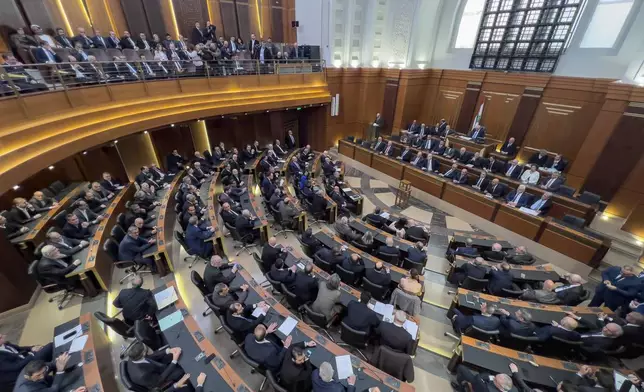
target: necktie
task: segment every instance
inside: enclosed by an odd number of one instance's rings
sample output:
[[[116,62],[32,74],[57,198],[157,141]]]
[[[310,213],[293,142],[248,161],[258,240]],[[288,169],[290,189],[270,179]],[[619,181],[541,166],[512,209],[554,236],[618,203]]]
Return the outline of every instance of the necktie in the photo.
[[[102,36],[100,37],[99,37],[101,42],[104,47],[106,47],[106,45]]]
[[[543,200],[541,199],[540,199],[531,206],[531,209],[537,211],[540,209],[543,204]]]
[[[490,162],[489,170],[492,170],[494,162]]]
[[[428,170],[432,170],[432,159],[429,159],[427,163],[427,168]]]
[[[507,174],[509,176],[511,175],[515,167],[515,165],[512,165],[508,171]]]
[[[515,196],[515,198],[513,200],[514,203],[518,203],[519,200],[522,194],[523,193],[517,193]]]
[[[72,46],[69,40],[65,37],[63,37],[64,40],[66,44],[70,47],[72,47]]]
[[[413,162],[414,166],[415,165],[418,163],[419,157],[416,157]]]
[[[493,190],[492,188],[492,192],[493,194],[495,190],[497,186],[498,185],[494,185]]]
[[[550,188],[552,184],[554,181],[554,179],[550,179],[546,185],[546,188]]]
[[[483,180],[484,179],[480,178],[477,183],[477,187],[480,187]]]
[[[445,175],[445,176],[449,176],[453,171],[455,169],[450,169]]]
[[[147,63],[144,63],[145,66],[149,74],[152,74],[153,73],[151,69]]]
[[[136,76],[136,70],[128,63],[126,63],[126,65],[132,74]]]
[[[384,154],[385,153],[386,156],[388,154],[389,150],[390,147],[388,146],[385,150]]]

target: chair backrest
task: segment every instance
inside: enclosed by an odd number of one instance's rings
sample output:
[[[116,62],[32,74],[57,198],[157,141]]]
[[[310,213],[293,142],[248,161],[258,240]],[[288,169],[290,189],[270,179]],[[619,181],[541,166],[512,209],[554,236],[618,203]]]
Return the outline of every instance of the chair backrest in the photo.
[[[318,255],[314,255],[313,260],[314,264],[321,269],[328,273],[333,274],[335,270],[334,266],[330,263],[327,262],[319,257]]]
[[[585,191],[579,196],[578,200],[582,202],[591,205],[595,205],[599,203],[601,199],[601,196],[591,192]]]
[[[327,320],[325,315],[324,314],[313,311],[308,304],[303,305],[303,310],[305,313],[313,323],[319,327],[324,328],[328,327],[327,326]]]
[[[139,61],[140,59],[135,49],[129,49],[127,48],[122,50],[123,55],[125,56],[127,61]]]
[[[301,247],[304,254],[310,258],[314,257],[310,246],[304,243],[300,237],[298,235],[297,238],[299,242]]]
[[[210,294],[203,280],[203,279],[197,271],[193,270],[191,272],[191,279],[192,283],[196,286],[204,297],[209,295]]]
[[[231,234],[231,235],[235,241],[241,241],[241,237],[234,226],[230,225],[228,222],[224,222],[225,227],[228,229]]]
[[[566,214],[567,215],[564,215],[562,221],[570,225],[578,228],[582,228],[585,226],[585,222],[582,218],[575,216]]]
[[[510,333],[510,337],[512,338],[520,341],[529,343],[534,342],[539,342],[540,340],[541,339],[537,336],[523,336],[512,333]]]
[[[49,189],[56,195],[62,191],[65,187],[64,183],[58,180],[55,181],[49,185]]]
[[[472,324],[464,333],[464,335],[480,340],[485,341],[490,341],[498,337],[500,333],[499,329],[490,331],[481,329],[473,325]]]
[[[371,249],[367,246],[359,242],[351,240],[351,245],[352,245],[366,253],[370,253]]]
[[[298,309],[302,306],[303,302],[299,299],[297,295],[292,292],[282,283],[281,285],[281,289],[285,296],[286,300],[288,304],[293,310],[298,311],[300,310]]]
[[[568,197],[573,197],[573,196],[575,192],[575,188],[569,186],[561,185],[559,189],[557,191],[558,194]]]
[[[177,220],[180,222],[182,222],[180,215],[182,215],[181,209],[181,205],[178,203],[177,202],[174,206],[174,210],[177,215]]]
[[[124,360],[119,363],[119,372],[120,380],[127,390],[135,392],[149,392],[148,389],[138,385],[134,383],[131,379],[129,374],[127,370],[127,362],[128,361]]]
[[[373,218],[369,216],[367,216],[366,219],[367,223],[368,223],[373,226],[379,228],[381,228],[383,225],[382,221],[377,220],[373,220]]]
[[[180,245],[188,254],[192,255],[195,252],[191,252],[186,242],[184,234],[180,232],[175,230],[174,233],[174,237],[175,239]]]
[[[383,301],[387,293],[388,289],[389,288],[374,283],[369,280],[365,276],[362,283],[363,288],[370,293],[375,299],[379,301]]]
[[[43,242],[42,242],[35,248],[34,252],[34,256],[36,259],[40,259],[42,256],[42,248],[47,244]]]
[[[41,192],[46,196],[52,198],[56,195],[49,189],[47,188],[43,188],[39,191]]]
[[[126,234],[124,230],[118,225],[114,225],[111,230],[110,232],[110,236],[114,239],[120,244],[120,243],[124,238]]]
[[[252,252],[252,255],[262,274],[266,274],[268,271],[265,270],[263,263],[260,256],[256,252]]]
[[[209,308],[213,311],[213,312],[218,318],[223,313],[225,313],[225,309],[222,309],[213,303],[212,299],[212,295],[206,295],[205,297],[204,295],[204,300]]]
[[[341,324],[341,337],[342,341],[354,347],[359,348],[366,348],[368,339],[368,333],[364,331],[359,331],[354,329],[349,326],[343,321]]]
[[[523,293],[523,291],[521,290],[514,290],[503,288],[501,290],[503,293],[503,297],[514,298],[519,298]]]
[[[490,280],[486,279],[480,279],[468,276],[467,276],[463,282],[462,287],[466,289],[480,292],[485,290]]]
[[[397,254],[391,254],[379,251],[378,254],[378,258],[379,258],[384,261],[393,265],[398,265],[399,263],[399,255]]]
[[[132,204],[133,203],[129,200],[125,202],[125,208],[129,210]]]
[[[127,230],[128,228],[126,224],[126,215],[123,213],[119,213],[117,216],[117,223],[123,230]]]
[[[130,326],[120,319],[107,316],[105,313],[97,311],[98,312],[94,312],[94,316],[105,325],[109,327],[115,332],[121,336],[127,338],[134,337],[134,332],[130,328]]]
[[[137,340],[143,343],[150,348],[155,351],[162,347],[163,343],[161,337],[151,325],[148,321],[142,320],[136,320],[134,327],[134,334]]]
[[[420,242],[421,242],[426,245],[427,243],[427,238],[423,237],[417,237],[406,233],[406,238],[410,241],[415,243]]]
[[[272,284],[273,289],[277,291],[278,293],[282,293],[282,286],[281,282],[275,280],[271,278],[269,273],[265,273],[264,275],[267,281]]]
[[[53,217],[54,224],[59,228],[61,229],[65,226],[66,222],[66,217],[68,213],[67,211],[63,209],[59,212]]]
[[[235,343],[235,344],[239,345],[243,344],[245,336],[241,336],[233,330],[227,322],[226,320],[226,316],[222,314],[218,316],[219,321],[224,330],[228,333],[231,338]]]
[[[115,240],[111,238],[107,238],[103,244],[103,249],[108,255],[112,260],[114,262],[118,262],[119,260],[119,245]]]
[[[269,383],[273,389],[277,392],[288,392],[288,390],[282,387],[279,383],[276,377],[272,372],[272,371],[267,369],[266,372],[266,376]]]
[[[250,358],[242,347],[239,347],[238,351],[242,360],[258,372],[263,375],[264,375],[266,371],[264,367],[257,362]]]
[[[344,268],[339,264],[337,264],[335,270],[335,271],[339,276],[340,277],[342,282],[349,285],[354,285],[356,280],[355,272],[347,270]]]
[[[382,370],[396,378],[400,379],[405,382],[413,382],[414,378],[413,367],[412,368],[412,373],[406,376],[405,368],[405,364],[411,360],[410,354],[396,351],[389,347],[384,345],[381,345],[376,348],[376,355],[379,359],[376,365],[380,370]]]
[[[409,270],[413,268],[417,269],[418,271],[422,271],[425,265],[425,263],[419,263],[411,260],[407,258],[404,258],[402,265],[403,270],[404,269]]]
[[[552,336],[552,339],[558,343],[562,343],[571,346],[581,346],[583,342],[581,340],[579,341],[571,341],[561,338],[557,336]]]
[[[347,140],[350,142],[354,142],[355,138],[355,136],[347,136]]]

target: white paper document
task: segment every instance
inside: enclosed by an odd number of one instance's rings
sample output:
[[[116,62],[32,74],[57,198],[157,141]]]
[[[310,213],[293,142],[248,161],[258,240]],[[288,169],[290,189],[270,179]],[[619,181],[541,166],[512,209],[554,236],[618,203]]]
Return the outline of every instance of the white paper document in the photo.
[[[255,308],[252,314],[253,317],[257,318],[261,316],[262,315],[266,316],[266,312],[261,306],[260,308],[259,306]]]
[[[539,211],[533,210],[529,208],[525,207],[522,207],[518,209],[522,212],[530,215],[535,216],[539,215]]]
[[[352,191],[352,189],[350,188],[342,188],[342,191],[347,192],[347,193]]]
[[[285,335],[288,336],[296,326],[297,325],[297,321],[295,318],[289,317],[282,323],[282,325],[278,328],[278,332],[279,331]]]
[[[172,286],[159,292],[155,294],[155,299],[158,309],[160,310],[172,304],[178,300],[178,298],[174,286]]]
[[[304,264],[300,262],[301,263],[297,263],[297,268],[303,270],[305,269],[305,265]]]
[[[390,216],[391,215],[387,212],[383,212],[379,215],[382,217],[386,219],[388,219]]]
[[[64,345],[82,335],[82,329],[81,325],[77,325],[77,326],[58,335],[54,339],[55,347],[58,347]]]
[[[88,335],[83,335],[73,340],[69,350],[68,352],[71,353],[79,351],[82,351],[88,339]]]
[[[375,305],[373,310],[377,313],[383,316],[383,318],[387,319],[391,319],[393,315],[394,307],[392,304],[385,304],[377,301]]]
[[[350,355],[345,355],[341,356],[335,356],[336,361],[337,375],[339,380],[346,379],[354,374]]]
[[[411,335],[413,339],[417,339],[416,338],[418,331],[418,325],[414,322],[410,320],[406,320],[403,325],[403,328]]]
[[[622,385],[627,379],[627,377],[620,373],[614,370],[614,376],[615,388],[618,392],[619,391]],[[637,392],[637,390],[635,386],[631,386],[631,387],[628,392]]]

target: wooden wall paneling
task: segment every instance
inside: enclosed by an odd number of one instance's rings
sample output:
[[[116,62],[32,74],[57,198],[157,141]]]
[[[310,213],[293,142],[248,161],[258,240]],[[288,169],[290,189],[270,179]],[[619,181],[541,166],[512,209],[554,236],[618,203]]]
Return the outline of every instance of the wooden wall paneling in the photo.
[[[506,140],[510,127],[512,124],[520,99],[523,88],[519,86],[503,85],[495,83],[483,83],[481,92],[486,98],[483,115],[480,123],[487,128],[486,134],[488,138],[492,138],[500,140]],[[474,109],[473,121],[478,112],[478,107]]]
[[[219,35],[223,35],[226,37],[235,36],[239,36],[239,30],[237,24],[237,14],[236,6],[233,0],[220,0],[220,11],[222,22],[222,30],[217,33]],[[243,37],[245,42],[250,38]]]
[[[164,15],[163,6],[164,0],[142,0],[148,24],[149,25],[151,34],[157,33],[162,41],[165,39],[165,34],[169,32],[170,34],[174,36],[174,32],[167,29],[167,24],[165,20],[168,17]],[[152,40],[152,34],[146,37],[150,40]],[[171,25],[172,21],[170,21]]]
[[[429,127],[427,115],[423,110],[424,99],[428,86],[428,72],[424,71],[419,75],[415,71],[410,75],[404,71],[401,74],[401,82],[399,86],[398,95],[396,102],[396,112],[394,122],[394,133],[400,129],[405,129],[414,119],[420,124],[425,123]]]
[[[280,140],[280,143],[283,144],[286,133],[285,124],[287,121],[287,111],[275,111],[269,113],[270,132],[270,136],[267,142],[273,144],[276,139]]]
[[[127,30],[127,23],[124,12],[121,5],[120,0],[102,0],[105,5],[107,13],[114,30],[116,34],[121,38],[123,31]],[[105,36],[107,36],[109,32],[105,32]],[[91,8],[90,11],[91,14]]]
[[[517,145],[521,146],[524,145],[525,138],[537,109],[543,93],[543,88],[537,87],[526,87],[520,98],[511,124],[505,139],[512,137],[514,137]]]
[[[121,0],[121,5],[127,24],[129,33],[134,39],[138,38],[138,34],[142,32],[149,38],[152,36],[142,0]]]
[[[200,22],[202,30],[205,26],[205,21],[209,19],[208,10],[206,0],[172,0],[174,8],[176,21],[178,26],[179,32],[181,34],[185,37],[191,37],[191,33],[196,22]]]
[[[23,20],[18,11],[4,4],[0,15],[5,15],[17,18],[15,21],[7,25],[12,26],[19,21],[25,24],[37,24],[47,33],[51,35],[55,35],[55,29],[60,27],[64,29],[70,36],[72,32],[68,29],[61,12],[55,0],[20,0],[20,3],[28,20]],[[3,25],[6,23],[3,20]],[[17,11],[19,13],[13,14]]]
[[[85,0],[85,4],[87,5],[87,9],[92,22],[92,28],[100,30],[103,37],[107,37],[109,35],[109,31],[114,30],[115,28],[111,21],[111,17],[107,7],[107,3],[103,0]],[[87,33],[91,36],[94,36],[93,30]]]
[[[212,24],[216,27],[216,35],[218,36],[223,34],[223,26],[222,21],[220,4],[220,0],[207,0],[207,4],[209,15],[209,19]],[[245,43],[246,37],[242,37]]]
[[[251,20],[252,16],[250,12],[249,0],[236,0],[236,8],[238,31],[236,37],[241,36],[245,43],[250,39],[251,29]]]
[[[384,98],[382,106],[381,115],[384,120],[384,127],[380,130],[380,134],[391,134],[392,132],[393,125],[396,108],[396,101],[398,89],[398,79],[387,79],[385,86],[385,91]]]
[[[0,263],[0,313],[10,310],[29,303],[32,296],[38,285],[34,278],[28,275],[27,262],[13,244],[4,235],[0,237],[0,252],[6,262]]]
[[[644,139],[644,105],[631,103],[619,122],[615,130],[606,144],[584,183],[584,189],[601,195],[603,200],[609,200],[614,197],[622,184],[633,188],[638,191],[643,191],[644,187],[637,183],[643,176],[639,173],[635,173],[631,183],[627,185],[630,174],[640,161],[644,152],[644,143],[640,142]]]
[[[77,154],[76,159],[87,180],[93,181],[102,179],[102,172],[109,172],[113,178],[117,179],[122,183],[128,182],[128,176],[120,156],[116,147],[112,144],[107,144],[90,149],[83,153]],[[100,161],[100,165],[95,164]]]
[[[451,127],[455,126],[464,94],[463,90],[460,91],[450,87],[439,86],[439,90],[436,97],[434,105],[434,117],[437,121],[432,122],[437,122],[441,119],[445,119]]]
[[[256,0],[259,4],[259,17],[260,29],[257,38],[266,40],[267,38],[271,36],[272,27],[271,16],[271,4],[272,0]]]
[[[478,109],[477,104],[481,88],[481,82],[473,82],[469,81],[467,85],[461,103],[460,108],[456,122],[452,127],[455,130],[464,133],[468,133],[471,127],[473,115]]]
[[[139,133],[120,139],[116,146],[123,163],[129,179],[129,181],[134,181],[135,177],[140,173],[141,166],[148,165],[151,163],[159,164],[152,141],[148,133]]]
[[[193,121],[189,123],[190,133],[196,150],[203,154],[205,150],[206,151],[211,151],[206,125],[205,121],[197,120],[199,121]]]
[[[296,20],[295,11],[295,0],[282,0],[283,5],[282,22],[282,26],[284,41],[286,43],[293,43],[297,42],[297,28],[293,28],[291,23]]]
[[[18,27],[28,27],[28,22],[24,19],[16,0],[0,0],[0,19],[0,36],[3,43],[2,46],[4,47],[3,52],[10,48],[11,42],[10,37]],[[46,26],[40,26],[44,29]]]
[[[639,203],[635,206],[629,214],[626,220],[621,229],[634,235],[644,240],[644,198],[642,198]]]
[[[274,0],[274,2],[271,2],[271,35],[273,42],[285,42],[285,37],[283,29],[284,19],[285,19],[284,12],[286,12],[284,5],[284,0]]]
[[[58,0],[63,7],[66,16],[73,30],[73,36],[77,35],[77,29],[80,27],[84,28],[87,35],[92,37],[92,30],[90,18],[84,6],[82,1],[76,0]]]
[[[631,211],[637,208],[644,202],[644,154],[635,167],[631,171],[625,182],[621,185],[613,198],[611,199],[606,211],[610,214],[630,219],[628,227],[635,227],[632,225],[640,225],[644,222],[636,222],[639,218],[639,214]]]
[[[189,126],[185,125],[184,126],[176,125],[173,127],[169,126],[150,131],[150,135],[161,164],[166,170],[167,167],[166,157],[175,149],[183,156],[187,158],[192,157],[194,154],[195,149],[191,135]]]
[[[417,119],[422,123],[424,122],[429,126],[437,123],[442,117],[435,109],[436,104],[438,100],[440,92],[440,78],[442,71],[438,70],[428,70],[429,74],[427,81],[427,87],[424,94],[421,114],[421,118]]]

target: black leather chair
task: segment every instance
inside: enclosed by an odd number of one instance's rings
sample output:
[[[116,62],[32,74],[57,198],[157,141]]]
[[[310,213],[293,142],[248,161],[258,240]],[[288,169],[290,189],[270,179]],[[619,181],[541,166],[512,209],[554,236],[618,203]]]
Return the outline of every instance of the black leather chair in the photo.
[[[576,228],[582,229],[585,225],[585,221],[581,218],[576,216],[565,214],[567,215],[564,215],[562,221]]]
[[[381,366],[377,366],[379,369],[396,378],[405,382],[413,383],[415,375],[413,366],[408,372],[404,365],[410,361],[411,359],[409,354],[396,351],[391,348],[384,345],[381,345],[376,348],[376,353],[379,359],[378,364]]]
[[[290,308],[294,311],[296,311],[300,319],[303,319],[302,312],[302,308],[304,304],[302,302],[297,295],[292,292],[282,283],[281,286],[282,293],[285,295],[286,301]]]
[[[304,304],[302,308],[303,315],[307,317],[314,325],[309,324],[312,328],[327,335],[327,336],[331,341],[335,341],[332,336],[328,333],[328,329],[335,323],[339,316],[337,313],[329,321],[324,314],[313,311],[308,304]]]
[[[54,181],[48,188],[56,195],[57,195],[63,191],[65,187],[65,184],[58,180],[56,181]]]
[[[274,293],[284,294],[282,291],[282,283],[271,278],[269,273],[265,273],[264,276],[266,279],[271,285]]]
[[[50,189],[46,188],[43,188],[39,191],[42,192],[46,197],[53,198],[56,196]]]
[[[356,284],[356,278],[357,280],[355,273],[352,271],[347,270],[340,265],[338,264],[335,268],[335,273],[336,273],[340,276],[341,281],[348,285],[352,286]]]
[[[143,343],[148,347],[154,351],[158,350],[165,345],[163,337],[155,328],[151,326],[149,322],[145,320],[136,320],[134,326],[134,333],[136,340]]]
[[[47,244],[44,242],[42,242],[35,248],[34,253],[34,258],[36,259],[40,259],[42,256],[42,248]]]
[[[483,341],[490,342],[497,342],[501,331],[497,330],[491,330],[493,331],[484,330],[472,325],[466,329],[466,330],[463,334],[470,337]]]
[[[107,316],[105,313],[97,311],[98,312],[94,312],[94,317],[100,321],[111,329],[116,333],[125,339],[134,338],[134,327],[129,325],[119,318]]]
[[[243,347],[239,347],[239,354],[243,361],[251,367],[251,374],[258,373],[264,376],[263,380],[258,391],[261,392],[266,382],[266,371],[265,367],[261,365],[257,362],[250,358],[244,350]]]
[[[200,258],[200,256],[195,254],[191,251],[186,242],[184,234],[180,232],[175,230],[174,235],[175,240],[179,243],[181,248],[189,255],[183,258],[184,262],[190,261],[189,267],[187,268],[191,269],[194,265]],[[208,260],[204,260],[204,264],[207,264]]]
[[[225,309],[223,310],[214,304],[212,300],[212,295],[206,295],[205,297],[204,295],[204,300],[209,308],[216,317],[218,318],[224,314],[225,314]],[[215,331],[215,334],[219,333],[223,328],[223,326],[219,326]]]
[[[368,333],[364,331],[359,331],[354,329],[349,326],[344,322],[341,322],[341,338],[344,343],[338,343],[338,345],[343,346],[347,346],[355,349],[356,352],[366,360],[368,359],[365,356],[360,350],[362,349],[366,349],[368,345]]]
[[[197,287],[201,294],[204,301],[210,294],[201,276],[198,272],[193,270],[190,275],[192,283]],[[201,314],[205,317],[213,311],[209,307]]]
[[[137,392],[148,392],[150,391],[146,388],[136,384],[132,381],[127,370],[127,361],[121,361],[119,364],[119,374],[121,383],[123,384],[128,391]]]
[[[376,284],[372,282],[365,277],[362,282],[362,287],[371,294],[373,298],[379,301],[384,301],[388,294],[390,288],[380,285]]]
[[[148,274],[152,272],[146,271],[141,270],[147,265],[142,264],[138,264],[134,261],[120,261],[118,254],[119,246],[117,242],[111,238],[107,238],[103,245],[103,249],[106,253],[111,258],[113,263],[116,267],[120,269],[125,269],[126,275],[118,282],[121,284],[132,276],[136,274]]]
[[[470,290],[480,292],[484,292],[486,289],[489,282],[489,280],[487,279],[480,279],[468,276],[469,277],[466,277],[461,286],[462,288]]]
[[[398,266],[400,263],[399,255],[397,254],[391,254],[378,251],[377,257],[386,262],[392,265]]]
[[[537,336],[531,336],[527,337],[511,333],[508,335],[501,334],[501,342],[504,347],[511,348],[518,351],[527,352],[533,352],[533,346],[539,345],[540,341]]]
[[[372,250],[373,249],[357,241],[351,241],[351,245],[357,248],[366,253],[371,254]]]
[[[307,257],[312,258],[313,258],[313,253],[309,245],[305,244],[301,239],[300,236],[297,236],[298,242],[299,242],[303,252]]]
[[[63,229],[67,221],[66,215],[69,213],[64,209],[60,211],[53,217],[54,225],[60,229]]]
[[[366,217],[366,222],[371,225],[377,228],[380,228],[384,225],[380,222],[382,221],[376,221],[374,220],[369,216]]]
[[[599,204],[600,200],[601,200],[601,196],[591,192],[585,191],[580,195],[578,196],[578,200],[583,203],[591,205],[594,205]]]
[[[563,185],[562,184],[558,190],[557,189],[557,194],[559,194],[563,196],[572,198],[573,197],[576,190],[575,188]]]
[[[110,231],[110,235],[116,242],[120,244],[124,238],[126,234],[126,232],[118,225],[114,225]]]
[[[352,143],[354,142],[355,138],[354,136],[347,136],[347,141],[351,142]]]
[[[246,251],[250,254],[252,253],[249,249],[255,247],[255,243],[249,242],[253,236],[252,234],[248,234],[244,236],[242,236],[237,232],[236,228],[224,221],[225,226],[229,231],[234,241],[234,248],[238,250],[235,255],[238,256],[242,251]]]
[[[117,216],[117,224],[125,231],[127,231],[128,228],[126,222],[126,215],[123,213],[119,213]]]
[[[405,235],[406,239],[414,243],[421,242],[425,245],[427,245],[428,241],[428,238],[422,237],[417,237],[407,234]]]
[[[335,267],[331,264],[322,259],[318,256],[314,254],[313,260],[314,264],[321,269],[326,272],[332,275],[335,271]]]
[[[419,263],[411,260],[407,258],[404,258],[402,264],[402,268],[408,270],[409,270],[413,268],[417,269],[419,272],[422,271],[425,266],[425,263]]]
[[[55,293],[62,292],[49,298],[48,302],[52,302],[57,301],[57,306],[60,311],[68,302],[73,296],[84,297],[82,294],[75,292],[75,285],[67,282],[64,277],[54,281],[55,277],[41,277],[37,268],[40,259],[32,261],[28,268],[28,274],[33,280],[37,281],[46,293]]]
[[[272,387],[275,392],[288,392],[288,390],[281,386],[278,381],[276,375],[274,375],[272,371],[267,369],[266,372],[266,377],[270,386]]]
[[[519,289],[519,290],[514,289],[510,289],[502,288],[502,297],[511,298],[519,298],[523,293],[523,291]]]
[[[244,337],[237,334],[235,332],[227,323],[225,315],[219,315],[218,318],[219,321],[223,330],[228,333],[228,334],[233,341],[238,347],[238,349],[234,350],[228,357],[232,359],[239,354],[239,348],[243,347],[244,343]]]

